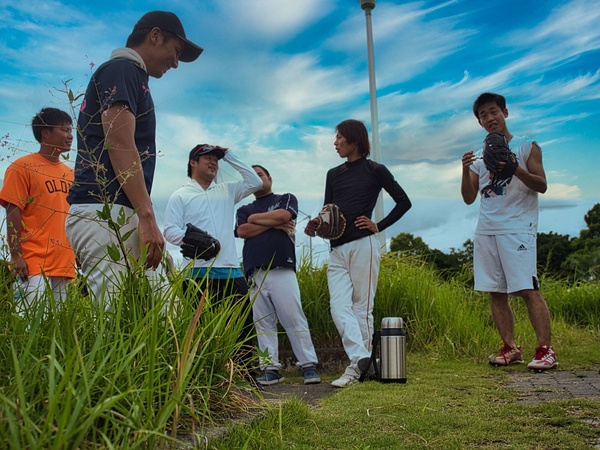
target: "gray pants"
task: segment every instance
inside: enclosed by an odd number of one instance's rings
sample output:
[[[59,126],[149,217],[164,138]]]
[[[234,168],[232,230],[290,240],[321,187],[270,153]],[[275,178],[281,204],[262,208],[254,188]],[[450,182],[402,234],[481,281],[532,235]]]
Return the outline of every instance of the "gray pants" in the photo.
[[[285,330],[299,365],[303,367],[316,364],[318,361],[305,315],[302,309],[300,291],[294,270],[285,268],[275,268],[268,272],[262,269],[254,272],[251,278],[252,285],[251,289],[252,297],[256,296],[253,306],[253,316],[257,333],[259,350],[268,352],[269,360],[261,358],[261,369],[274,369],[280,367],[278,348],[277,321],[279,321]]]
[[[109,295],[118,290],[121,279],[121,275],[126,269],[122,254],[121,260],[115,261],[108,255],[108,247],[118,243],[116,233],[108,227],[107,221],[99,219],[96,212],[103,209],[103,204],[77,204],[71,206],[66,222],[66,234],[81,265],[81,272],[86,277],[90,292],[97,304],[110,308],[109,302],[105,302],[105,294]],[[113,205],[111,209],[111,216],[115,221],[122,208],[125,216],[129,221],[119,229],[122,237],[130,231],[134,230],[124,243],[125,251],[130,255],[137,259],[140,254],[138,226],[139,220],[133,209],[119,205]],[[147,275],[152,278],[155,274],[151,271],[146,271]]]

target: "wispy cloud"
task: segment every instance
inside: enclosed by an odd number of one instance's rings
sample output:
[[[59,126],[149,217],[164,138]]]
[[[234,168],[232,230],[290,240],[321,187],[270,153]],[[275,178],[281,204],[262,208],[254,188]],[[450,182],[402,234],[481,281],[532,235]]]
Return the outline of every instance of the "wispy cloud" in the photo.
[[[186,156],[195,143],[208,142],[230,146],[249,162],[263,164],[273,173],[276,189],[294,192],[309,210],[322,199],[326,170],[342,162],[332,146],[335,124],[351,116],[370,124],[365,19],[357,0],[209,0],[198,3],[175,0],[167,6],[159,2],[98,2],[1,0],[4,11],[1,32],[0,136],[9,131],[20,153],[36,150],[28,125],[31,115],[43,105],[69,108],[65,96],[58,91],[68,78],[74,91],[81,91],[89,81],[91,63],[101,64],[115,47],[122,46],[134,23],[146,10],[168,8],[180,14],[189,38],[206,48],[199,60],[169,72],[164,79],[150,81],[157,111],[159,160],[153,197],[160,206],[185,179]],[[496,91],[508,96],[509,126],[513,133],[529,135],[541,143],[550,188],[543,198],[563,202],[597,197],[596,169],[600,162],[598,123],[600,88],[599,52],[600,46],[600,11],[595,0],[552,1],[528,5],[517,2],[418,1],[380,0],[372,13],[382,158],[416,202],[413,210],[390,233],[408,229],[439,243],[456,227],[466,232],[455,238],[467,237],[477,216],[477,207],[462,207],[459,190],[462,153],[479,147],[485,134],[471,112],[472,101],[483,91]],[[236,173],[223,166],[223,177],[234,177]],[[6,168],[6,160],[0,162],[0,173]]]

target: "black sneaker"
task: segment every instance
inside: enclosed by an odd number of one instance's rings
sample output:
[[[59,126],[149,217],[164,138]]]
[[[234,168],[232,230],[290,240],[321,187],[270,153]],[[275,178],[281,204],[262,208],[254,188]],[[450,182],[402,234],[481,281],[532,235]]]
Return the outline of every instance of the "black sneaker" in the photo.
[[[265,386],[276,384],[284,380],[284,376],[275,370],[266,370],[264,375],[256,379],[259,384]]]
[[[304,384],[318,384],[322,381],[321,380],[314,366],[310,366],[303,369],[303,372]]]
[[[358,361],[357,364],[361,374],[369,370],[369,369],[371,365],[371,358],[369,357],[367,358],[363,358]]]

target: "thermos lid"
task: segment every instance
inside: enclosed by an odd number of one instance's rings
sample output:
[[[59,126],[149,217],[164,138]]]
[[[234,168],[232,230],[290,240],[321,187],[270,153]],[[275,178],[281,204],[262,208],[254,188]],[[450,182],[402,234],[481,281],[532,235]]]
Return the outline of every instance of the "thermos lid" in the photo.
[[[381,326],[382,329],[395,328],[403,328],[403,319],[400,317],[387,317],[382,319]]]

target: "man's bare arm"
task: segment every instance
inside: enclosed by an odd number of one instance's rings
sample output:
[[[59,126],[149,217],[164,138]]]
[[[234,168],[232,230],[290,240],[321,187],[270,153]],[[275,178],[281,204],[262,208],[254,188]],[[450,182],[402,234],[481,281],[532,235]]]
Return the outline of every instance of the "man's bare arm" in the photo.
[[[272,228],[279,229],[289,234],[294,232],[295,227],[295,223],[292,219],[292,213],[284,209],[278,209],[262,213],[256,213],[249,216],[247,222],[237,227],[236,232],[240,238],[248,239],[259,235]]]
[[[243,239],[248,239],[259,235],[272,228],[267,226],[256,224],[249,223],[245,223],[238,226],[236,232],[239,237]]]
[[[470,206],[476,199],[478,194],[478,186],[479,178],[477,174],[470,169],[475,159],[474,155],[472,151],[468,151],[463,155],[462,160],[461,194],[465,203]]]
[[[11,259],[11,270],[18,276],[24,280],[28,280],[28,269],[27,264],[22,254],[21,239],[23,229],[22,214],[20,209],[15,205],[11,203],[8,203],[6,209],[7,236]]]
[[[283,225],[292,220],[292,214],[290,211],[283,209],[277,209],[262,213],[257,213],[253,214],[248,217],[248,223],[257,224],[266,226],[271,227],[275,227]]]
[[[530,189],[539,193],[545,193],[547,189],[547,183],[542,161],[542,155],[541,150],[537,143],[533,141],[531,151],[528,159],[526,163],[528,170],[525,170],[519,166],[514,175],[518,178]]]
[[[139,219],[139,226],[140,244],[142,249],[147,246],[147,267],[156,268],[161,261],[163,249],[165,244],[164,239],[157,225],[149,194],[146,189],[140,156],[137,150],[134,137],[135,129],[135,117],[125,104],[115,103],[102,116],[103,129],[106,137],[105,143],[111,163],[125,194],[137,212]]]

